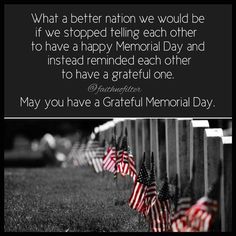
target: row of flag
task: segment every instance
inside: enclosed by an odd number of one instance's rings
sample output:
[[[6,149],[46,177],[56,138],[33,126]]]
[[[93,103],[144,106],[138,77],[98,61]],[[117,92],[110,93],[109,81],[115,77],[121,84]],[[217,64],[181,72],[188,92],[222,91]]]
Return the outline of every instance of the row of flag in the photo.
[[[171,231],[171,215],[170,196],[168,182],[165,180],[162,188],[158,194],[155,177],[154,158],[152,153],[152,161],[151,170],[149,174],[145,164],[145,153],[143,159],[143,160],[138,176],[137,180],[134,185],[132,193],[129,200],[129,206],[136,211],[141,214],[149,221],[150,227],[153,232],[160,232]]]
[[[81,144],[75,143],[69,155],[69,160],[72,160],[74,164],[78,166],[89,165],[93,166],[96,173],[108,171],[114,174],[116,180],[119,173],[122,176],[130,176],[134,182],[131,195],[128,201],[128,206],[143,216],[148,221],[151,232],[206,232],[211,230],[217,215],[218,209],[218,195],[220,179],[220,171],[218,178],[207,195],[202,197],[194,203],[192,198],[193,194],[192,186],[193,180],[190,181],[183,194],[179,194],[178,183],[178,176],[176,175],[174,190],[174,194],[170,194],[170,185],[168,181],[167,174],[161,183],[157,185],[155,173],[156,173],[153,152],[151,156],[151,165],[150,172],[146,166],[146,158],[144,153],[139,173],[136,172],[135,161],[127,141],[127,128],[123,137],[122,132],[117,141],[115,133],[107,146],[105,140],[101,146],[97,138],[91,139],[85,144]]]
[[[93,140],[91,139],[86,143],[88,144],[79,144],[79,142],[75,142],[69,154],[68,153],[67,163],[72,163],[73,166],[84,166],[88,165],[93,166],[95,172],[98,173],[103,172],[103,162],[104,152],[104,148],[97,140]]]
[[[152,232],[205,232],[209,231],[213,228],[214,222],[217,216],[218,208],[218,200],[220,184],[220,175],[219,173],[218,178],[209,191],[207,195],[202,197],[193,204],[193,192],[192,185],[193,181],[192,179],[181,197],[179,196],[178,183],[178,176],[176,176],[175,187],[175,195],[171,195],[167,176],[166,175],[162,186],[159,191],[156,184],[155,175],[155,166],[153,154],[152,153],[151,164],[151,169],[149,174],[145,164],[145,156],[143,157],[143,161],[129,201],[129,206],[144,216],[149,223]]]
[[[82,144],[80,145],[78,141],[73,145],[71,151],[68,156],[67,161],[73,164],[73,166],[81,166],[88,165],[93,166],[95,172],[98,173],[105,171],[113,172],[115,179],[118,173],[123,176],[130,175],[134,182],[137,176],[135,165],[135,161],[127,142],[127,128],[124,136],[120,135],[117,142],[113,136],[108,146],[104,139],[102,146],[98,140],[98,136],[94,138],[90,138],[87,144]]]

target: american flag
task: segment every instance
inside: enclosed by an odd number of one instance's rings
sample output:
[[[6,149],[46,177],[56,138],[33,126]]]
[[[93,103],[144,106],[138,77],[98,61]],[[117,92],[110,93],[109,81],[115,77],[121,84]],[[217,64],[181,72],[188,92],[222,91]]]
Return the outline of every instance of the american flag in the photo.
[[[122,140],[122,145],[119,157],[120,161],[118,166],[117,167],[117,173],[119,173],[123,176],[130,175],[133,179],[134,183],[135,182],[137,175],[136,171],[134,158],[130,150],[130,147],[128,147],[127,140],[127,136],[124,136]]]
[[[90,165],[92,165],[96,173],[99,173],[103,171],[102,165],[103,165],[104,147],[101,146],[99,142],[99,141],[92,139],[91,138],[88,142],[86,149],[85,155],[86,155],[87,160]]]
[[[96,146],[95,149],[95,158],[93,158],[94,166],[96,166],[95,172],[96,171],[98,173],[102,172],[103,170],[103,163],[104,151],[104,147],[100,145],[98,141],[96,141],[97,148]]]
[[[77,166],[83,166],[87,164],[87,161],[85,157],[86,144],[84,143],[80,144],[77,140],[73,145],[70,152],[68,153],[68,157],[67,161],[66,161],[68,165]]]
[[[115,172],[116,156],[116,150],[115,139],[113,135],[112,138],[110,145],[109,145],[103,158],[103,169],[113,173]]]
[[[145,164],[145,152],[144,154],[142,164],[137,178],[134,184],[134,187],[131,195],[129,201],[129,205],[132,209],[136,210],[141,213],[142,213],[144,203],[146,194],[146,192],[149,182],[149,177]]]
[[[130,175],[134,182],[136,181],[137,177],[137,172],[136,170],[134,158],[131,152],[130,147],[128,147],[128,153],[127,151],[129,164],[128,169],[129,167],[128,171],[129,170],[127,174]]]
[[[190,182],[185,189],[182,197],[178,199],[177,205],[174,216],[173,215],[172,222],[172,231],[175,232],[182,232],[187,225],[187,218],[186,213],[190,208],[192,204],[192,197],[191,199],[192,193],[192,181],[190,181]]]
[[[116,163],[116,174],[119,173],[123,176],[130,175],[135,183],[135,181],[137,177],[134,158],[128,145],[127,138],[128,132],[127,134],[127,129],[125,129],[125,135],[122,139],[122,142],[120,150],[118,151]]]
[[[92,166],[93,165],[92,160],[93,159],[95,155],[93,146],[94,144],[94,142],[91,138],[87,143],[86,150],[85,148],[85,152],[84,154],[88,164]]]
[[[207,195],[201,198],[191,207],[190,208],[191,202],[189,199],[186,199],[187,202],[185,212],[182,214],[184,215],[176,226],[172,224],[172,228],[176,229],[176,231],[181,232],[205,232],[209,231],[212,227],[217,214],[218,208],[218,202],[220,187],[221,165],[221,163],[219,163],[218,177],[216,181],[210,189]],[[189,195],[192,196],[192,181],[191,181],[189,190],[190,189],[191,190]]]
[[[187,224],[185,228],[184,227],[183,232],[206,232],[210,231],[213,225],[217,215],[218,209],[219,207],[218,202],[220,187],[221,163],[219,166],[219,173],[218,177],[216,181],[209,190],[207,195],[201,198],[186,212],[187,220]]]
[[[144,216],[148,216],[149,212],[151,208],[155,203],[157,199],[157,189],[155,176],[155,172],[154,157],[153,153],[152,152],[151,161],[151,168],[149,180],[146,193],[145,200],[145,206],[144,204],[143,210]]]
[[[119,152],[119,161],[117,165],[117,172],[121,174],[123,176],[127,175],[129,171],[129,156],[127,142],[127,136],[124,136],[122,140],[122,144],[120,149]]]
[[[123,130],[122,130],[116,144],[116,158],[115,171],[114,175],[115,179],[117,177],[117,173],[121,173],[122,171],[122,151],[123,153],[122,146],[122,142]]]
[[[150,209],[149,213],[149,217],[151,229],[154,232],[162,232],[171,231],[171,216],[170,199],[171,197],[169,191],[168,179],[167,176],[166,176],[162,187],[159,192],[158,197],[154,204]]]
[[[192,206],[193,200],[192,198],[193,194],[193,185],[195,173],[195,161],[193,161],[192,172],[192,178],[189,182],[187,186],[185,188],[182,194],[181,198],[176,197],[177,204],[174,215],[173,214],[172,221],[172,231],[175,232],[182,232],[186,229],[188,221],[188,219],[186,213],[190,208]]]
[[[205,232],[209,231],[214,221],[215,216],[218,210],[218,202],[206,196],[199,199],[196,204],[194,204],[186,213],[188,222],[186,226],[187,227],[184,227],[182,232]]]

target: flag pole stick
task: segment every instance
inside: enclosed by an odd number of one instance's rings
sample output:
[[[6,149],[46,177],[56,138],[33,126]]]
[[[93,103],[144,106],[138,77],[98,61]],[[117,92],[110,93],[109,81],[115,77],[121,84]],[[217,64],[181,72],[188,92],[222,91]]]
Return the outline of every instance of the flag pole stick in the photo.
[[[115,160],[117,160],[117,147],[116,132],[116,125],[114,128],[114,136],[115,150]],[[118,189],[118,179],[117,176],[118,178],[117,173],[117,168],[116,170],[117,167],[115,163],[115,179],[116,189]]]
[[[126,126],[125,128],[125,132],[126,142],[126,146],[127,150],[126,150],[128,154],[128,171],[130,171],[129,155],[128,144],[128,131]],[[125,190],[128,189],[128,180],[127,176],[127,175],[123,177],[125,177],[124,184],[124,188]]]
[[[104,137],[102,145],[104,149],[103,152],[103,157],[104,158],[106,151],[106,140]],[[103,167],[103,159],[102,160],[102,174],[103,180],[105,177],[105,171]]]

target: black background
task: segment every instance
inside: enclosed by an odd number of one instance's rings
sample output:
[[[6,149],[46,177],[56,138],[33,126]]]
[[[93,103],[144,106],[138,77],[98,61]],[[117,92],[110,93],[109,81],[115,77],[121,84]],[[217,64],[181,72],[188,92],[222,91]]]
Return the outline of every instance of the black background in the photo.
[[[32,116],[39,117],[44,116],[53,117],[57,116],[68,117],[169,117],[182,117],[186,116],[195,117],[228,117],[232,115],[232,19],[231,5],[225,5],[149,5],[49,5],[5,5],[4,46],[5,51],[4,56],[4,97],[5,117],[17,117]],[[177,69],[173,69],[176,79],[171,81],[142,81],[144,80],[130,82],[120,81],[115,83],[99,80],[105,86],[111,85],[122,86],[127,85],[140,86],[143,91],[142,96],[154,96],[158,98],[175,98],[191,96],[199,96],[203,98],[215,98],[216,108],[208,110],[197,108],[109,108],[102,107],[98,108],[64,108],[45,110],[34,110],[28,107],[23,109],[19,107],[19,97],[48,98],[65,98],[68,96],[72,98],[89,98],[93,99],[99,97],[87,92],[87,88],[90,83],[87,81],[69,80],[64,80],[60,79],[60,68],[49,68],[46,63],[46,56],[42,53],[35,54],[31,52],[30,44],[33,38],[34,28],[30,14],[32,12],[43,12],[47,14],[52,14],[56,12],[61,15],[71,12],[76,15],[83,14],[84,12],[96,14],[113,14],[120,12],[125,14],[146,15],[150,14],[154,15],[163,14],[193,13],[197,15],[205,15],[206,19],[206,23],[202,25],[199,37],[199,42],[206,39],[207,45],[207,51],[200,54],[192,54],[192,65],[188,67],[181,67]],[[101,98],[108,95],[101,94],[99,98]],[[122,97],[131,97],[130,93]],[[94,67],[93,70],[102,69]],[[114,70],[113,66],[110,70]],[[119,97],[114,95],[111,97]]]

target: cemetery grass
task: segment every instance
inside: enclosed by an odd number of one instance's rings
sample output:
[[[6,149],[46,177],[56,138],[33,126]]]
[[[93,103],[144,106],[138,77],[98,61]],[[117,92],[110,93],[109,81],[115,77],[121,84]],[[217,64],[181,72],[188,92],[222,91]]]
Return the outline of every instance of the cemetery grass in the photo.
[[[111,173],[101,174],[97,174],[89,167],[84,168],[28,168],[26,169],[20,168],[12,169],[7,167],[4,171],[4,232],[14,231],[49,232],[121,232],[127,232],[148,231],[148,225],[142,217],[140,222],[138,214],[129,208],[128,201],[132,188],[132,182],[128,183],[128,180],[124,183],[120,178],[118,181],[118,189]]]

